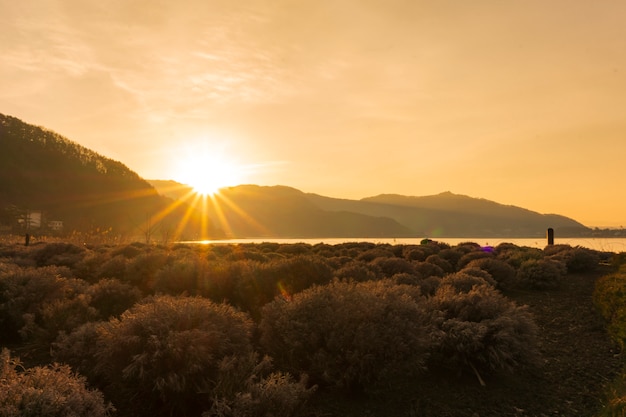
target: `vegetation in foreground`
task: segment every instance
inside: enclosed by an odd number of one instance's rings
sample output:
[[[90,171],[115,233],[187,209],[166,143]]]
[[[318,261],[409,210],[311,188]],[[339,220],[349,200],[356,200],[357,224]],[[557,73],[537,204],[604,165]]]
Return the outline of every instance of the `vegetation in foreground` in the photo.
[[[275,244],[155,246],[137,243],[126,245],[77,245],[60,242],[28,246],[10,244],[0,245],[0,321],[2,354],[0,416],[69,415],[167,416],[171,415],[224,416],[305,416],[338,415],[329,403],[396,396],[406,392],[415,402],[426,401],[415,389],[428,381],[484,385],[525,373],[540,372],[542,353],[538,338],[541,331],[526,306],[517,304],[505,294],[516,291],[552,291],[562,284],[568,273],[590,273],[602,262],[620,262],[617,255],[561,245],[548,246],[543,250],[504,244],[491,249],[470,242],[454,246],[433,242],[417,245],[386,245],[358,242],[337,245]],[[616,341],[624,345],[623,269],[612,277],[600,279],[594,299]],[[614,400],[603,411],[617,415],[623,393],[614,388]]]

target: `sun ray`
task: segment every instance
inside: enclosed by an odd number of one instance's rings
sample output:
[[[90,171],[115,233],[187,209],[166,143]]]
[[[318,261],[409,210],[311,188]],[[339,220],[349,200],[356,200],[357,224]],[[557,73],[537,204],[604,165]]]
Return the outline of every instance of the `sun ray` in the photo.
[[[251,225],[259,231],[261,235],[269,235],[270,231],[254,218],[222,193],[217,193],[211,198],[217,211],[222,210],[220,202],[229,208],[230,208],[234,215],[238,216],[246,222]],[[230,229],[227,218],[222,211],[222,216],[220,220],[220,225],[228,227]]]

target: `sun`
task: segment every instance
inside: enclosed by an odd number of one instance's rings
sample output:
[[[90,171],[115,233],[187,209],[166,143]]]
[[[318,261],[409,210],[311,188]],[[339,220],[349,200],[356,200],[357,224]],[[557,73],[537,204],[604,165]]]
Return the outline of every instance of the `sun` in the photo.
[[[230,186],[240,185],[244,180],[244,173],[245,169],[230,157],[221,151],[212,151],[204,149],[198,149],[194,150],[190,150],[178,161],[174,176],[174,179],[193,188],[196,193],[204,195],[211,195],[215,194],[222,188]]]

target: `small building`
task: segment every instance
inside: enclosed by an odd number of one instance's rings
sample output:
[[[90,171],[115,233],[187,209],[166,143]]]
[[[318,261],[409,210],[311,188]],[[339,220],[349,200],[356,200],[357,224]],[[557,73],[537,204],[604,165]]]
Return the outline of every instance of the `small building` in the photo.
[[[64,226],[62,220],[53,220],[48,222],[48,228],[53,231],[62,231]]]
[[[18,219],[18,223],[27,230],[34,229],[38,229],[41,227],[42,215],[42,211],[32,211],[28,210],[22,217]]]

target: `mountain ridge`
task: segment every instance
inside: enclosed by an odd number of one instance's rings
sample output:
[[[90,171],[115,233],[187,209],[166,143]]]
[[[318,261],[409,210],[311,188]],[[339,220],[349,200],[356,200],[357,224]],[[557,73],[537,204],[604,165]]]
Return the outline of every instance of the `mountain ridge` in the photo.
[[[247,184],[238,186],[223,188],[218,195],[222,194],[227,199],[241,204],[235,194],[253,191],[258,196],[262,196],[265,206],[270,207],[279,200],[288,197],[295,199],[306,198],[315,208],[330,213],[351,213],[355,215],[367,216],[372,219],[384,219],[391,220],[404,228],[396,231],[397,235],[388,232],[386,237],[532,237],[544,236],[548,227],[557,228],[562,235],[583,234],[589,231],[587,227],[572,219],[559,215],[543,214],[519,207],[501,204],[490,200],[446,192],[435,195],[422,197],[394,195],[380,195],[356,200],[328,197],[313,193],[306,193],[292,187],[284,186],[263,186]],[[254,213],[256,209],[248,202],[241,206]],[[451,200],[464,203],[451,207],[445,205]],[[159,190],[159,183],[148,180]],[[190,187],[178,184],[189,191]],[[467,211],[462,210],[464,206],[470,207]],[[275,206],[272,210],[281,210]],[[396,203],[399,199],[404,203]]]
[[[421,197],[386,194],[355,200],[333,198],[305,192],[289,186],[262,186],[251,184],[223,188],[214,198],[204,199],[193,193],[190,187],[168,180],[146,180],[120,162],[101,155],[48,129],[26,123],[14,117],[0,114],[0,231],[23,231],[29,211],[38,210],[50,220],[63,223],[66,232],[77,231],[110,230],[120,235],[133,236],[144,234],[147,240],[159,229],[164,239],[185,237],[191,239],[236,237],[241,238],[360,238],[421,237],[532,237],[544,235],[547,227],[559,229],[559,235],[587,233],[589,229],[572,219],[557,215],[545,215],[517,207],[447,192],[438,195]]]

